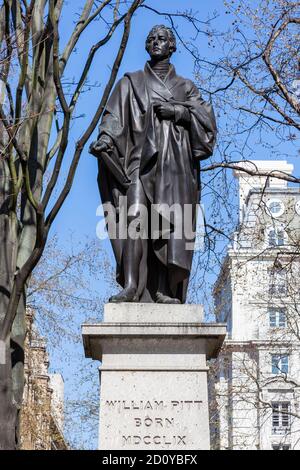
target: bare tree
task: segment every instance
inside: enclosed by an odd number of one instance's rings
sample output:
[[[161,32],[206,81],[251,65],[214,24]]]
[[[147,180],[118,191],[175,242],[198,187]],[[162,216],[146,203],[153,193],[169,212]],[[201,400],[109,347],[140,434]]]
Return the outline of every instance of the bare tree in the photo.
[[[216,35],[212,30],[210,44],[213,58],[203,58],[195,43],[189,47],[195,59],[195,72],[198,79],[199,86],[213,97],[220,116],[225,123],[222,132],[222,148],[225,159],[231,154],[240,155],[241,159],[249,158],[253,152],[250,145],[250,137],[254,135],[264,143],[266,134],[270,133],[280,141],[284,139],[294,143],[297,139],[300,128],[299,119],[300,112],[299,45],[300,3],[287,0],[249,0],[236,2],[224,1],[226,12],[230,20],[228,29]],[[265,142],[267,150],[274,148],[271,143]]]
[[[264,0],[228,1],[224,0],[225,14],[228,19],[223,28],[212,29],[211,25],[207,25],[208,48],[209,52],[204,56],[202,43],[196,38],[182,40],[182,44],[190,53],[194,59],[196,81],[200,90],[211,98],[216,113],[218,129],[217,148],[210,160],[203,163],[201,169],[202,194],[205,216],[205,250],[196,253],[190,295],[193,300],[197,297],[208,304],[212,305],[210,297],[211,280],[217,275],[226,254],[226,244],[231,242],[232,232],[238,223],[237,210],[237,188],[231,170],[244,170],[246,175],[267,177],[265,186],[275,173],[271,170],[266,172],[259,171],[254,161],[245,168],[242,162],[257,158],[276,159],[298,154],[300,103],[299,38],[300,3],[286,0]],[[300,184],[299,174],[289,175],[277,172],[276,176],[293,184]]]
[[[23,392],[23,350],[25,327],[24,318],[27,286],[30,275],[42,256],[50,229],[71,188],[78,163],[85,145],[95,128],[116,78],[128,41],[132,16],[144,0],[121,2],[87,0],[65,48],[61,50],[59,30],[64,0],[34,0],[30,2],[5,0],[0,12],[1,32],[1,76],[2,94],[6,94],[8,104],[0,103],[1,132],[0,137],[1,152],[0,171],[0,332],[1,357],[0,372],[0,449],[14,449],[18,442],[18,418]],[[76,144],[68,168],[66,181],[56,197],[54,193],[66,155],[70,151],[68,144],[71,123],[96,53],[109,42],[117,28],[122,23],[124,29],[120,44],[113,60],[110,76],[97,105],[96,112],[90,116],[87,128]],[[103,17],[105,12],[105,18],[99,31],[99,38],[95,44],[91,44],[78,80],[69,98],[63,83],[64,71],[82,35],[92,22]],[[50,179],[44,187],[44,176],[47,168],[51,168]],[[56,134],[55,144],[51,146],[50,135],[54,130]]]

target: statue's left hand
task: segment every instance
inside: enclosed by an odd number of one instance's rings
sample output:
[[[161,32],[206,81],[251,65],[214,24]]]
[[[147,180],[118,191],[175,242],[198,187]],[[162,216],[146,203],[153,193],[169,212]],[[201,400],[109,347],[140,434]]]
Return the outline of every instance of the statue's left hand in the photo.
[[[154,104],[154,109],[159,119],[170,120],[174,120],[175,118],[175,110],[174,105],[166,102],[162,102]]]

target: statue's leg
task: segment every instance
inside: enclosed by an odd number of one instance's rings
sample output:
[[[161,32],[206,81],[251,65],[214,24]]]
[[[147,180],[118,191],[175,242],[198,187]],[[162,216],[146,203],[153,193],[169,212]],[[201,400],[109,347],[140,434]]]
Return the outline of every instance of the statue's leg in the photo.
[[[138,284],[139,266],[142,254],[142,244],[141,239],[133,240],[129,238],[126,242],[126,247],[123,259],[124,267],[125,289],[130,298],[129,302],[134,299]],[[129,220],[131,223],[134,219]]]
[[[124,273],[124,288],[121,292],[110,299],[111,302],[129,302],[138,300],[136,296],[139,283],[139,276],[140,264],[145,246],[142,239],[139,237],[132,238],[130,229],[126,238],[122,261]],[[127,227],[132,227],[132,232],[137,233],[141,233],[143,229],[143,218],[141,215],[141,205],[145,208],[147,207],[147,201],[140,180],[137,180],[130,185],[127,194],[127,204],[128,210]]]
[[[172,296],[171,290],[169,286],[168,273],[168,271],[166,267],[161,263],[160,262],[158,273],[158,291],[156,295],[156,302],[159,303],[175,304],[179,304],[181,303],[179,299]]]

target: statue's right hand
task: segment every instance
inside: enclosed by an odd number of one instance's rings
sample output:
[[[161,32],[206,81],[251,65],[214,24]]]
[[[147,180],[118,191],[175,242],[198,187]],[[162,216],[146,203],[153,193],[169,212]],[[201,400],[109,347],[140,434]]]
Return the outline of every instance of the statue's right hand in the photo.
[[[107,152],[109,148],[109,144],[107,142],[99,140],[100,141],[96,141],[92,142],[89,148],[89,153],[97,157],[100,157],[102,152]]]

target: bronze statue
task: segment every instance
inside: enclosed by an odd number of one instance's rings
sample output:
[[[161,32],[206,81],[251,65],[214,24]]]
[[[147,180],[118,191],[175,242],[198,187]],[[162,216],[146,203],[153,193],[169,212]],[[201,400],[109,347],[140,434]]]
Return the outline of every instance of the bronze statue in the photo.
[[[196,209],[200,193],[200,161],[212,155],[216,133],[216,123],[211,105],[203,100],[193,81],[178,76],[169,58],[176,50],[176,40],[172,30],[163,25],[153,27],[146,40],[146,49],[151,59],[146,64],[144,70],[126,74],[116,85],[109,99],[101,122],[97,141],[91,144],[90,152],[98,158],[99,173],[98,180],[102,203],[111,203],[119,214],[120,196],[127,196],[127,206],[132,208],[126,219],[127,225],[139,219],[141,205],[148,208],[178,205],[183,208],[187,204],[192,208],[192,225],[195,229],[196,219]],[[117,281],[124,289],[109,300],[112,302],[134,302],[184,303],[191,269],[193,250],[185,248],[187,241],[185,234],[180,238],[174,236],[174,226],[183,222],[175,215],[169,217],[170,229],[167,237],[160,232],[160,236],[134,239],[111,239],[117,265]],[[158,210],[160,218],[168,217]],[[143,226],[138,228],[143,233]]]

